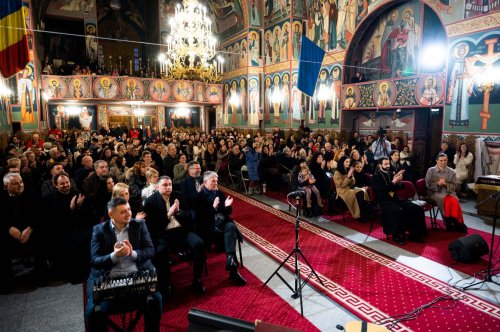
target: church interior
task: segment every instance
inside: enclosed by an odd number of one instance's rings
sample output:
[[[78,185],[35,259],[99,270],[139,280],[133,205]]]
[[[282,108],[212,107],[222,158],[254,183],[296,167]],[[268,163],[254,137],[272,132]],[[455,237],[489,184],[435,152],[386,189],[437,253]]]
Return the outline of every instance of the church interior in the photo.
[[[0,331],[133,331],[500,331],[500,238],[497,225],[500,185],[500,123],[495,112],[500,109],[500,1],[494,0],[6,0],[0,6],[0,170],[2,174],[0,233]],[[97,289],[109,279],[94,279],[93,272],[142,271],[144,260],[154,266],[154,287],[149,287],[145,309],[133,297],[103,296]],[[129,206],[124,236],[118,223],[120,206]],[[98,255],[97,242],[113,240],[108,251]],[[146,239],[130,245],[139,225]],[[96,313],[108,315],[101,329],[96,328]],[[156,318],[149,306],[157,300],[160,311]],[[133,289],[127,282],[108,288]],[[118,310],[106,312],[108,302],[117,304]],[[109,225],[110,239],[98,235]],[[211,201],[204,211],[204,194]]]

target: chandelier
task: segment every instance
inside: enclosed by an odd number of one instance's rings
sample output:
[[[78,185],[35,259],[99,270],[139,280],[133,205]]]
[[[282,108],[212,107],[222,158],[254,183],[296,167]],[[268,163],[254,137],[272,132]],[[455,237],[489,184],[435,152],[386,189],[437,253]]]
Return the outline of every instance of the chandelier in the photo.
[[[213,83],[221,80],[223,72],[223,57],[216,57],[217,38],[213,35],[211,28],[213,24],[207,14],[207,9],[196,0],[183,0],[183,5],[177,4],[175,11],[175,16],[170,18],[169,22],[170,26],[170,33],[166,39],[161,41],[166,44],[166,51],[159,56],[162,78],[167,79],[176,80],[181,79],[208,82]]]

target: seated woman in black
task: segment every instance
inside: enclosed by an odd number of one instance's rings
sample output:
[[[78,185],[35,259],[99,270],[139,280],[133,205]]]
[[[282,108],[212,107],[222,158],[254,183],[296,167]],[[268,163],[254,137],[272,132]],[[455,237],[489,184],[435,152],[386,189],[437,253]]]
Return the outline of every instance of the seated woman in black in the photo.
[[[267,183],[270,189],[275,190],[279,190],[281,176],[276,157],[276,155],[273,150],[273,144],[264,145],[262,151],[261,159],[259,164],[260,172],[262,176],[263,183]]]
[[[407,172],[407,168],[406,164],[402,164],[400,161],[400,152],[397,150],[392,150],[389,156],[390,164],[390,170],[394,173],[392,174],[397,174],[398,172],[403,171],[403,180],[408,181],[409,179],[409,173]]]
[[[322,152],[315,152],[312,157],[309,166],[310,171],[316,180],[315,186],[317,187],[322,197],[329,197],[331,185],[331,181],[329,177],[328,177],[326,173],[329,169],[326,162],[323,158]]]

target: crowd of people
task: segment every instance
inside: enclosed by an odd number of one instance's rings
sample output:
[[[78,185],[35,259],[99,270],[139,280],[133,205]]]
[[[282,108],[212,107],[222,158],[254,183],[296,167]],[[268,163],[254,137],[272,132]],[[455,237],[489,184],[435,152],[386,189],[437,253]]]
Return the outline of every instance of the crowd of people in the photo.
[[[25,142],[16,135],[11,138],[2,171],[4,187],[0,204],[5,217],[1,223],[1,283],[4,288],[12,283],[11,259],[15,254],[24,253],[33,258],[38,282],[43,283],[51,273],[78,282],[86,280],[90,273],[89,283],[105,273],[116,274],[154,268],[158,272],[159,290],[153,302],[155,312],[161,310],[161,301],[172,297],[173,276],[170,271],[172,256],[185,257],[193,262],[192,290],[202,295],[205,291],[202,275],[207,249],[224,251],[229,279],[236,285],[243,286],[247,282],[239,273],[235,247],[242,237],[231,216],[233,199],[218,189],[219,179],[229,185],[232,178],[240,179],[245,165],[249,180],[248,195],[259,195],[264,187],[277,191],[305,190],[306,196],[304,207],[307,217],[341,199],[354,218],[363,221],[372,215],[374,200],[381,207],[384,232],[400,245],[407,240],[423,242],[426,232],[424,212],[420,206],[397,196],[404,180],[414,181],[417,177],[412,154],[399,137],[390,143],[386,137],[362,136],[355,131],[348,143],[301,128],[287,138],[277,126],[272,131],[252,136],[231,129],[213,130],[206,132],[128,128],[115,126],[94,132],[82,131],[64,133],[54,127],[43,140],[38,133]],[[457,154],[448,155],[444,144],[436,156],[437,165],[428,169],[426,178],[429,196],[436,201],[450,230],[466,231],[455,191],[465,179],[462,172],[472,163],[473,155],[462,146]],[[92,305],[87,312],[87,322],[97,330],[103,323],[103,312],[96,313]],[[449,168],[450,155],[458,169]],[[91,304],[93,291],[89,288],[88,297]]]

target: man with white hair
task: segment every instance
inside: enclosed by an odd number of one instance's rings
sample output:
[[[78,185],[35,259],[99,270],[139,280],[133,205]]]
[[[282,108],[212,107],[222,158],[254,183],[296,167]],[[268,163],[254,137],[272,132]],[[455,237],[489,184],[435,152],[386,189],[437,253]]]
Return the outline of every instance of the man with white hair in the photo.
[[[230,216],[232,211],[233,198],[229,196],[226,198],[222,191],[218,191],[218,174],[212,171],[206,171],[203,177],[203,186],[198,194],[195,205],[196,211],[196,230],[207,245],[209,245],[214,242],[219,246],[223,246],[226,254],[226,270],[230,273],[229,277],[236,285],[241,286],[245,285],[246,281],[238,272],[238,263],[235,250],[237,240],[242,240],[241,234]]]
[[[0,223],[0,285],[3,293],[7,293],[12,285],[12,277],[11,260],[13,255],[20,252],[26,255],[34,255],[35,259],[35,271],[38,275],[36,280],[42,284],[45,280],[45,273],[46,267],[43,262],[44,252],[39,244],[41,239],[38,224],[40,209],[39,203],[40,199],[33,190],[25,190],[23,181],[19,173],[8,173],[3,178],[4,190],[0,195],[0,208],[2,212],[2,217]]]

